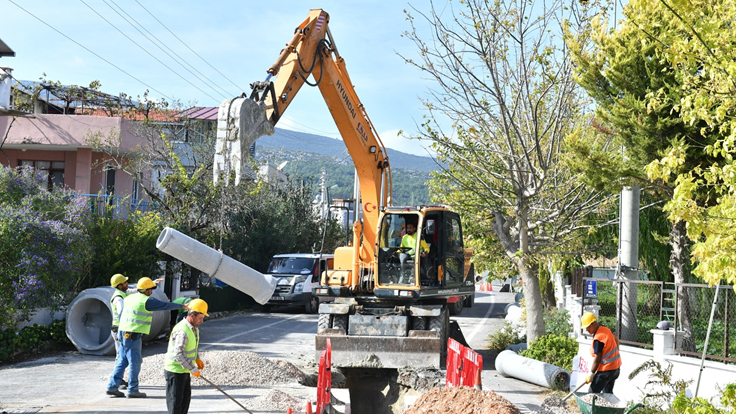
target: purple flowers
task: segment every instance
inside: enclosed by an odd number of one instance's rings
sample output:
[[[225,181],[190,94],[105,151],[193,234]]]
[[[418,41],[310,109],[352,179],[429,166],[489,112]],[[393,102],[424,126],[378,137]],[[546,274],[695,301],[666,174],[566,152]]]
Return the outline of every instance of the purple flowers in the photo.
[[[23,319],[28,311],[41,307],[57,309],[68,302],[78,282],[87,272],[90,254],[89,240],[84,227],[88,217],[83,204],[70,196],[68,191],[56,188],[52,192],[46,191],[46,178],[37,171],[28,168],[18,169],[2,167],[0,171],[0,316],[0,326],[14,322],[8,319],[14,315]]]

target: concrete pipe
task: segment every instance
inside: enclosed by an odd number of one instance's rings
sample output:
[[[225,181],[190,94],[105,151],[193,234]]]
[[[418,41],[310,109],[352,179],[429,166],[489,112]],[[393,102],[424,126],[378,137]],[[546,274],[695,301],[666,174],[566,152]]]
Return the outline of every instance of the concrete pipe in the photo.
[[[277,281],[269,275],[265,275],[175,230],[167,227],[161,233],[157,241],[156,247],[160,250],[181,261],[202,271],[210,276],[218,279],[254,298],[259,304],[264,304],[272,297]]]
[[[111,337],[112,315],[110,300],[115,289],[111,287],[101,287],[84,290],[72,301],[67,310],[66,319],[66,335],[81,354],[98,355],[114,355],[115,351],[114,343]],[[153,318],[150,334],[142,336],[144,341],[153,340],[169,328],[170,316],[170,311],[158,311],[153,313]],[[151,297],[164,301],[169,301],[162,289],[154,289]]]
[[[565,369],[546,363],[521,356],[510,350],[504,350],[496,356],[495,366],[497,371],[503,376],[516,378],[541,386],[550,388],[568,390],[570,383],[570,373]]]

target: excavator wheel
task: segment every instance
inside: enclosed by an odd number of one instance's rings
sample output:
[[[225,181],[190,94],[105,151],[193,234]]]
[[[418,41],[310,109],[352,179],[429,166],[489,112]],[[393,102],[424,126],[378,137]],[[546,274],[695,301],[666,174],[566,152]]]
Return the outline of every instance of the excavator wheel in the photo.
[[[343,329],[346,333],[348,332],[347,327],[348,329],[348,315],[333,315],[333,326],[331,326],[335,329]]]
[[[318,324],[318,333],[325,329],[327,329],[331,328],[332,322],[332,315],[328,314],[321,314],[319,315]]]
[[[422,317],[416,317],[416,316],[412,318],[413,331],[414,330],[427,330],[427,322],[426,318]]]
[[[462,299],[452,303],[448,304],[450,315],[457,315],[461,313],[464,307],[464,300]]]

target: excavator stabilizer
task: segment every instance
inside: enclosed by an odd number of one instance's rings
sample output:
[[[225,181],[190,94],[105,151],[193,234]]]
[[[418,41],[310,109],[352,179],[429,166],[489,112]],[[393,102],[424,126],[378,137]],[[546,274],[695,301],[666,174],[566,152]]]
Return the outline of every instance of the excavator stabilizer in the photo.
[[[440,369],[441,341],[435,332],[428,331],[416,332],[412,331],[408,337],[383,336],[359,336],[325,333],[316,335],[315,348],[318,358],[321,351],[326,348],[326,340],[330,339],[332,351],[332,364],[337,367],[348,368],[392,368],[396,369],[407,366],[418,368],[431,368]]]
[[[220,175],[224,175],[225,185],[229,185],[231,170],[235,169],[235,185],[239,184],[243,168],[250,148],[257,139],[265,135],[274,135],[274,125],[267,119],[265,107],[251,99],[244,98],[228,99],[222,103],[218,111],[217,138],[214,159],[214,168],[213,175],[214,185],[218,184]]]

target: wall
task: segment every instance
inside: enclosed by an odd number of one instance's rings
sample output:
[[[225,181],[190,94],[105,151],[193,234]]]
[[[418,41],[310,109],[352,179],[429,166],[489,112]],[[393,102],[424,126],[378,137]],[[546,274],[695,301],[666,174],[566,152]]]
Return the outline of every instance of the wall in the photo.
[[[615,385],[614,392],[621,400],[640,402],[644,394],[643,391],[649,378],[647,373],[641,373],[632,380],[628,378],[629,374],[646,361],[653,360],[660,362],[665,369],[670,362],[673,366],[672,375],[674,381],[681,379],[693,382],[687,387],[694,396],[700,368],[700,359],[676,355],[672,346],[674,338],[674,330],[656,332],[655,335],[655,345],[653,350],[621,345],[620,350],[622,361],[621,374]],[[720,396],[719,387],[723,389],[727,384],[736,383],[736,366],[706,360],[697,396],[709,399]],[[579,344],[578,355],[589,357],[592,338],[582,336],[577,339]],[[658,340],[657,336],[664,340],[663,336],[668,336],[672,341]],[[587,386],[580,390],[587,391]],[[715,398],[713,402],[717,402],[719,398]]]

